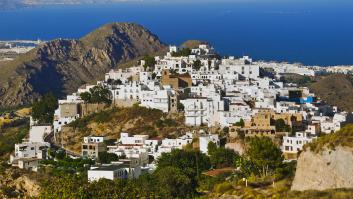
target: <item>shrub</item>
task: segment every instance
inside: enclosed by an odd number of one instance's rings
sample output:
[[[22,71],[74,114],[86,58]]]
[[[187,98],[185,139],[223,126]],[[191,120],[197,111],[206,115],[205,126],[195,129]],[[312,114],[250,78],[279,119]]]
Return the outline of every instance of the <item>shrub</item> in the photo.
[[[321,151],[326,147],[332,150],[333,150],[338,146],[344,146],[353,148],[353,124],[350,124],[345,126],[340,130],[335,133],[325,135],[319,138],[308,144],[304,145],[304,149],[305,151],[308,147],[311,151],[313,151],[317,153]]]
[[[231,183],[227,182],[224,182],[215,186],[215,192],[219,194],[223,194],[228,191],[232,189],[233,189],[233,187]]]

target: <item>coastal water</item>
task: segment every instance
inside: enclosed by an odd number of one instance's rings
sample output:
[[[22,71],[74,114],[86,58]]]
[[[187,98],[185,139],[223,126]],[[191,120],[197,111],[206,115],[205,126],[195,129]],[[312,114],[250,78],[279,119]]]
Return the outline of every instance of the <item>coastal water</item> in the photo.
[[[0,11],[0,40],[15,39],[37,39],[48,40],[56,38],[79,38],[103,24],[111,22],[135,22],[143,25],[159,36],[162,41],[169,44],[180,44],[184,41],[190,39],[207,40],[215,46],[217,51],[224,55],[233,55],[238,56],[249,55],[256,59],[295,62],[299,62],[309,65],[353,65],[353,0],[347,0],[246,0],[212,1],[208,2],[199,0],[190,2],[172,2],[166,1],[152,2],[119,3],[111,5],[50,6]]]

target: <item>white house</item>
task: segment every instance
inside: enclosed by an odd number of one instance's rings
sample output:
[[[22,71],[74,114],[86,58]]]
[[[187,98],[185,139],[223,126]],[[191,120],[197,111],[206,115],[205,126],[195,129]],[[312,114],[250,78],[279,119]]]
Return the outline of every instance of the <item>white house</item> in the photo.
[[[66,99],[62,100],[58,100],[58,102],[59,106],[57,110],[55,110],[54,116],[54,120],[53,124],[54,128],[54,133],[57,133],[61,131],[61,127],[70,123],[74,121],[78,118],[80,117],[79,104],[83,103],[83,100],[81,100],[80,96],[76,94],[72,94],[74,95],[68,95]]]
[[[302,150],[303,146],[304,145],[308,143],[312,142],[313,139],[316,139],[316,137],[312,137],[312,136],[305,132],[296,132],[295,136],[291,137],[292,136],[284,136],[283,139],[282,149],[283,153],[293,154],[297,154],[298,152]]]
[[[103,136],[86,136],[88,137],[84,137],[84,143],[102,143],[107,139]]]
[[[216,95],[212,98],[202,97],[194,97],[188,98],[184,100],[180,100],[180,103],[182,103],[184,107],[185,115],[185,123],[186,125],[195,126],[199,126],[205,124],[209,126],[215,125],[220,123],[219,118],[220,111],[221,112],[225,110],[225,100],[221,99],[220,95]]]
[[[10,162],[12,163],[16,160],[26,158],[32,158],[43,159],[47,158],[47,149],[50,148],[50,144],[45,142],[22,142],[24,143],[15,144],[15,151],[14,155],[11,155],[10,158]]]
[[[46,136],[53,132],[53,129],[51,125],[33,125],[35,126],[31,126],[29,133],[29,142],[40,142],[38,143],[44,142],[44,140],[45,136]]]
[[[203,153],[208,154],[208,144],[211,142],[215,143],[217,146],[218,147],[220,146],[220,142],[219,137],[217,134],[203,134],[205,135],[200,135],[199,140],[200,151]]]
[[[155,86],[153,90],[143,90],[141,93],[140,106],[144,107],[157,109],[162,111],[166,113],[170,111],[172,107],[170,106],[176,106],[176,99],[173,98],[176,94],[174,90],[169,86],[165,86],[164,88],[160,88],[159,86]]]
[[[219,71],[222,73],[227,73],[228,71],[232,71],[237,73],[246,78],[257,79],[259,76],[260,75],[260,71],[259,66],[252,63],[252,59],[246,56],[243,56],[245,57],[238,59],[233,58],[235,57],[230,57],[227,59],[222,59],[222,61],[219,67]]]
[[[90,182],[97,181],[102,178],[111,180],[118,179],[138,178],[141,174],[141,168],[138,163],[138,160],[134,159],[131,159],[127,160],[119,160],[119,162],[111,163],[113,164],[108,164],[92,166],[88,171],[88,181]]]
[[[108,148],[108,153],[113,153],[120,157],[124,157],[128,159],[135,159],[139,161],[139,165],[142,166],[144,166],[148,164],[149,162],[149,155],[150,147],[146,147],[143,145],[125,144],[126,145],[120,144],[118,145],[110,146],[106,147]]]
[[[118,142],[121,144],[126,145],[144,145],[146,140],[148,139],[148,135],[134,135],[130,137],[128,133],[121,132],[123,133],[120,134],[120,138]]]

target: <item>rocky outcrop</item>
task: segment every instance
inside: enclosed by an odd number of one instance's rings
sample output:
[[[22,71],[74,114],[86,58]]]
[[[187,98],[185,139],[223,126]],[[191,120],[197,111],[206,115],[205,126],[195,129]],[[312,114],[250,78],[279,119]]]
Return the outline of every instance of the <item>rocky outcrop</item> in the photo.
[[[0,171],[0,198],[35,198],[39,197],[41,189],[41,185],[38,180],[39,180],[38,175],[32,172],[30,172],[25,170],[21,170],[17,168],[13,167],[11,167],[4,170],[5,171]],[[1,160],[0,159],[0,163],[5,164],[1,162]]]
[[[104,77],[105,72],[116,67],[125,62],[130,61],[142,56],[159,52],[165,50],[166,46],[154,35],[142,26],[131,23],[113,23],[101,27],[95,31],[78,40],[70,40],[60,39],[48,42],[27,53],[17,58],[13,61],[0,67],[0,106],[12,106],[28,104],[34,101],[47,92],[52,92],[59,97],[74,91],[83,84],[92,82]]]
[[[312,151],[308,149],[302,152],[299,157],[297,164],[297,168],[294,180],[291,189],[299,191],[310,190],[320,190],[342,188],[353,188],[353,149],[349,147],[338,146],[333,149],[324,148],[323,150],[317,153]]]
[[[37,182],[30,179],[28,176],[24,175],[16,179],[13,184],[17,191],[22,191],[24,195],[28,196],[32,198],[38,197],[40,194],[41,188]]]

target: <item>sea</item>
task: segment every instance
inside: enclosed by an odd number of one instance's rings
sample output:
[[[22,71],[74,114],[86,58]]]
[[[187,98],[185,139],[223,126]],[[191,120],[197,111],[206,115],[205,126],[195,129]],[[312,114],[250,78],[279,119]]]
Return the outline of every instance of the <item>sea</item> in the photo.
[[[112,4],[68,5],[40,6],[0,11],[0,40],[26,39],[31,40],[51,40],[57,38],[77,39],[102,25],[112,22],[133,22],[141,24],[157,35],[164,42],[171,45],[179,45],[185,41],[191,39],[204,40],[210,42],[221,55],[243,56],[247,55],[256,60],[298,62],[307,65],[319,65],[323,66],[338,65],[353,65],[353,0],[188,0],[168,0],[150,1],[146,0],[134,2],[124,2]]]

